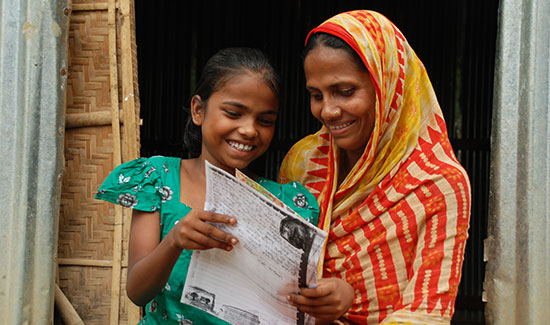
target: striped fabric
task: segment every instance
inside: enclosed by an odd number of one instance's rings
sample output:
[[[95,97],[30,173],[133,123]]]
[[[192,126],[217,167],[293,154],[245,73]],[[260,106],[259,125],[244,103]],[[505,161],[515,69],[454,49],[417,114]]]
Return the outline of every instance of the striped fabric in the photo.
[[[321,209],[320,224],[329,234],[322,270],[323,277],[341,277],[355,288],[355,303],[339,322],[364,324],[393,323],[430,324],[449,323],[454,311],[454,304],[460,279],[465,245],[468,234],[471,192],[468,176],[455,157],[449,141],[443,116],[424,67],[399,30],[385,17],[375,12],[362,10],[343,13],[329,19],[309,33],[323,32],[335,35],[344,40],[359,54],[372,76],[377,95],[375,127],[362,156],[341,184],[337,183],[339,151],[325,127],[295,144],[285,158],[280,171],[280,182],[300,181],[317,197]]]

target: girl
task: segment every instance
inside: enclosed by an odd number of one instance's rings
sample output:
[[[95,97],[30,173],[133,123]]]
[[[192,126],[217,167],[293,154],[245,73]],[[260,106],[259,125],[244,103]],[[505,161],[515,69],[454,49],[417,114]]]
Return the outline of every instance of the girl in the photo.
[[[226,323],[205,312],[179,302],[193,249],[208,249],[215,248],[229,251],[238,243],[238,239],[211,224],[235,225],[237,221],[235,217],[203,211],[205,195],[205,160],[233,174],[236,168],[243,169],[266,151],[271,141],[278,112],[279,81],[277,75],[265,56],[260,51],[246,48],[229,48],[216,53],[206,64],[192,99],[184,142],[193,158],[185,159],[166,157],[140,158],[117,167],[107,178],[97,193],[96,198],[133,208],[129,247],[127,286],[127,294],[134,303],[141,306],[146,305],[146,315],[139,324],[185,324]],[[262,178],[261,183],[301,215],[312,220],[315,225],[318,209],[314,197],[300,185],[282,186]],[[306,197],[307,204],[301,208],[292,203],[292,198],[301,193]]]

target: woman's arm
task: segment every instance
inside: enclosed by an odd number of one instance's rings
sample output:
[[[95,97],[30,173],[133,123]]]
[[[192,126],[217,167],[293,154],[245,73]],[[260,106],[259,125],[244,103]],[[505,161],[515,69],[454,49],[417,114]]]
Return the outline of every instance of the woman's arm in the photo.
[[[202,249],[217,248],[229,251],[238,241],[235,237],[206,222],[222,223],[232,225],[236,224],[236,219],[229,216],[193,209],[185,217],[180,220],[162,241],[160,241],[160,214],[156,212],[146,212],[133,210],[130,234],[127,288],[127,296],[136,304],[142,306],[146,304],[160,292],[165,285],[179,256],[183,249]]]

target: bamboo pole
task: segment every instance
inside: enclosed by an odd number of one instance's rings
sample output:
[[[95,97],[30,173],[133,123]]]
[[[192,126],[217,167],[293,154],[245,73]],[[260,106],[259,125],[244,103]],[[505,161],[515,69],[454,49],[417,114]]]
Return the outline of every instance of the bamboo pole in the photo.
[[[55,288],[54,299],[54,305],[52,309],[52,315],[50,318],[50,324],[53,324],[53,309],[57,305],[61,317],[66,324],[70,324],[71,320],[73,320],[78,324],[83,324],[83,322],[78,315],[58,285],[60,283],[59,270],[58,245],[59,235],[59,228],[55,242],[55,255],[54,257],[57,262],[55,283],[54,284]],[[66,61],[64,68],[65,72],[69,71],[70,62],[69,39],[72,11],[68,8],[72,8],[72,0],[67,0],[67,6],[69,7],[64,9],[64,14],[67,16],[65,28],[65,47],[64,49]],[[67,95],[68,91],[64,91],[63,106],[63,113],[66,118],[67,115]],[[63,173],[66,165],[65,149],[64,147],[62,158],[63,166]],[[64,75],[66,84],[68,86],[67,73]],[[70,317],[74,316],[69,310],[73,310],[77,317]],[[67,122],[64,126],[66,132],[66,128]],[[66,302],[69,302],[68,307]],[[81,323],[78,323],[79,319]],[[60,204],[59,208],[61,208]]]
[[[109,45],[109,60],[111,107],[112,128],[113,144],[113,167],[120,165],[122,160],[121,153],[121,141],[119,109],[118,78],[117,52],[116,37],[116,5],[115,0],[108,0],[108,7]],[[122,239],[121,235],[122,229],[122,207],[116,204],[114,208],[115,214],[113,253],[113,261],[111,285],[110,324],[118,324],[119,320],[120,296],[121,270]]]
[[[74,11],[93,11],[108,10],[108,3],[80,3],[78,4],[73,4],[71,9]]]
[[[128,160],[137,158],[138,154],[138,148],[137,139],[135,99],[134,88],[133,63],[131,36],[132,34],[131,29],[130,0],[120,0],[120,8],[122,16],[120,29],[121,45],[121,60],[122,76],[123,108],[125,124],[125,137],[124,141],[126,157]]]
[[[94,259],[74,258],[58,258],[58,265],[63,266],[81,266],[104,267],[112,267],[113,265],[113,261],[111,260],[98,260]],[[127,267],[127,263],[123,261],[121,265],[123,267]]]
[[[100,112],[78,113],[67,114],[65,128],[67,129],[84,127],[101,126],[112,125],[112,113],[109,111],[102,111]],[[119,123],[123,123],[122,119]]]
[[[121,61],[123,102],[122,100],[124,121],[125,121],[124,128],[125,135],[124,139],[125,153],[126,160],[137,158],[139,153],[138,146],[138,132],[136,124],[137,117],[136,115],[134,87],[134,79],[133,68],[135,63],[133,60],[132,46],[131,5],[130,0],[120,0],[119,4],[122,17],[120,29],[121,45]],[[141,309],[128,299],[128,324],[134,324],[140,321],[141,315]],[[124,211],[125,217],[125,224],[130,226],[131,215],[128,210]]]
[[[55,286],[55,304],[57,307],[64,324],[69,325],[79,325],[84,323],[70,302],[64,294],[57,284]]]

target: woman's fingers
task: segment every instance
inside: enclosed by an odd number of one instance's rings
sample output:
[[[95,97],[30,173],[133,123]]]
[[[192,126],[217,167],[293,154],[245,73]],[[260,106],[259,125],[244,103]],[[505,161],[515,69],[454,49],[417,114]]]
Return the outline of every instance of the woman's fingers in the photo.
[[[289,302],[300,310],[304,312],[309,314],[317,319],[330,320],[334,320],[341,316],[342,314],[346,312],[349,307],[344,301],[335,300],[328,296],[319,298],[310,298],[299,295],[290,295]]]
[[[317,288],[300,288],[300,294],[292,294],[287,297],[290,304],[320,320],[335,320],[346,312],[352,305],[354,297],[354,292],[352,286],[344,280],[337,278],[326,278],[320,280]]]
[[[332,281],[328,281],[328,279],[321,279],[317,287],[313,288],[300,288],[300,295],[302,296],[314,298],[327,296],[337,289],[337,287],[336,283]]]
[[[311,298],[298,294],[293,294],[289,295],[288,299],[290,303],[296,306],[321,306],[326,305],[330,303],[330,297],[325,297]]]

